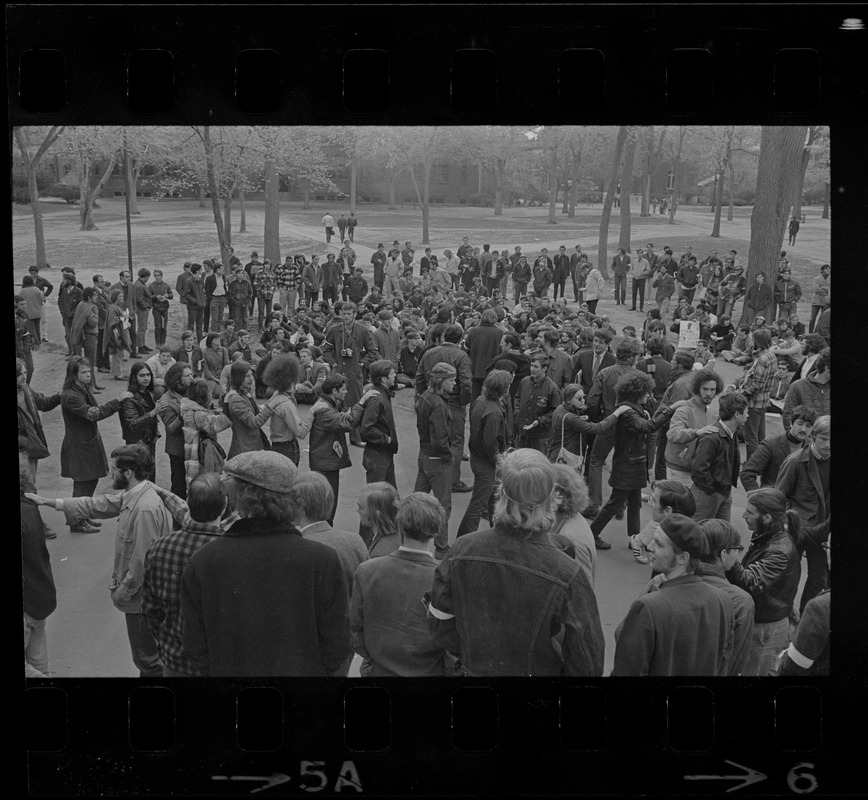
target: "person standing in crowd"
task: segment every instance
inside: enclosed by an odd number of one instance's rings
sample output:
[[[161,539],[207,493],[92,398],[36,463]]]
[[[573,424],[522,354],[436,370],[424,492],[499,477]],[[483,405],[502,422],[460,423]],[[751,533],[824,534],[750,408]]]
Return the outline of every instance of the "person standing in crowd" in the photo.
[[[399,279],[403,273],[404,267],[404,263],[400,252],[395,248],[389,254],[385,262],[384,269],[384,295],[387,300],[391,299],[393,292],[400,292]]]
[[[767,676],[775,673],[778,656],[787,645],[788,631],[788,619],[791,613],[801,574],[800,558],[796,546],[800,532],[800,520],[795,511],[787,511],[786,498],[779,490],[762,487],[748,494],[743,516],[748,528],[752,532],[751,543],[742,561],[735,561],[726,572],[727,580],[751,594],[755,605],[754,627],[748,658],[742,674],[746,676]]]
[[[350,214],[347,220],[347,235],[351,243],[354,243],[354,233],[356,228],[358,224],[358,220],[354,212],[350,212]]]
[[[652,419],[645,409],[654,384],[648,375],[637,371],[620,376],[615,387],[616,406],[626,405],[627,409],[619,417],[614,429],[612,439],[614,452],[609,483],[612,488],[608,501],[602,506],[590,525],[596,549],[605,550],[610,549],[612,545],[600,538],[602,531],[615,514],[627,506],[627,533],[630,544],[635,536],[639,534],[642,489],[647,486],[649,469],[646,437],[654,432],[671,417],[673,412],[688,401],[679,401],[669,407],[661,406]],[[595,445],[601,440],[598,435]]]
[[[755,606],[753,599],[746,591],[728,581],[725,574],[732,566],[744,548],[741,544],[741,535],[729,522],[717,519],[704,519],[698,523],[706,540],[706,553],[700,558],[702,569],[701,575],[704,581],[728,596],[732,604],[733,624],[731,645],[727,649],[726,666],[723,674],[730,676],[741,676],[747,663],[754,626]]]
[[[501,483],[494,511],[494,528],[457,539],[435,571],[433,587],[427,594],[429,630],[434,643],[459,659],[461,673],[470,676],[601,676],[603,668],[604,641],[595,594],[580,564],[549,541],[548,533],[555,521],[554,502],[555,470],[543,454],[523,448],[505,455],[500,466]],[[539,614],[527,614],[527,608],[539,608]],[[559,631],[557,643],[551,632]]]
[[[298,466],[300,459],[300,449],[299,440],[307,438],[310,428],[309,422],[301,420],[294,396],[295,388],[299,378],[300,366],[298,359],[293,354],[279,354],[271,359],[263,375],[264,384],[274,391],[269,402],[273,407],[273,413],[270,419],[271,441],[271,449],[288,457]]]
[[[178,295],[180,305],[186,306],[186,289],[185,285],[191,274],[192,270],[192,262],[188,261],[183,264],[182,271],[176,280],[175,291]]]
[[[306,264],[302,270],[301,281],[305,291],[305,306],[311,307],[312,303],[319,301],[319,295],[323,280],[323,270],[316,256],[313,256],[311,262]],[[270,307],[270,298],[267,303]]]
[[[442,525],[444,511],[436,499],[422,493],[414,493],[401,501],[395,518],[402,545],[387,556],[371,559],[360,565],[355,573],[349,615],[354,650],[365,660],[365,677],[437,677],[446,674],[446,654],[442,647],[433,642],[429,633],[425,610],[419,603],[419,599],[431,587],[437,565],[433,555],[435,538]]]
[[[211,331],[206,336],[206,344],[202,354],[202,373],[204,378],[208,383],[213,399],[218,399],[222,394],[220,383],[220,377],[224,368],[229,364],[229,357],[226,349],[221,345],[221,337],[219,332]]]
[[[240,518],[221,535],[194,553],[184,570],[181,584],[182,642],[185,655],[201,675],[213,677],[275,676],[288,677],[325,677],[337,674],[350,652],[347,589],[341,575],[341,562],[333,548],[304,538],[292,522],[293,510],[290,494],[298,473],[294,463],[277,452],[244,452],[226,461],[223,473],[226,492]]]
[[[830,348],[824,348],[817,356],[813,363],[812,367],[805,377],[791,382],[785,397],[782,414],[782,422],[786,430],[790,427],[793,409],[800,405],[805,405],[812,409],[819,415],[824,415],[830,413],[831,397],[830,372]]]
[[[777,281],[774,288],[773,307],[777,306],[777,313],[772,316],[773,319],[784,316],[788,318],[797,311],[797,306],[802,294],[801,287],[797,281],[792,280],[791,274],[791,270],[787,268],[782,271],[780,277]]]
[[[615,633],[616,647],[612,677],[650,676],[655,677],[678,676],[716,677],[727,674],[728,644],[731,650],[733,615],[732,604],[728,596],[703,580],[701,560],[707,553],[707,542],[701,528],[692,520],[680,514],[672,514],[662,520],[650,546],[651,564],[664,577],[661,583],[635,600]]]
[[[494,309],[487,309],[482,314],[481,323],[468,331],[465,338],[465,346],[469,355],[472,373],[471,394],[471,402],[475,401],[481,393],[487,367],[500,355],[500,345],[503,334],[502,329],[498,327],[498,317]]]
[[[371,558],[385,556],[394,551],[400,546],[400,538],[397,531],[396,518],[397,507],[400,499],[397,489],[390,483],[383,481],[363,485],[357,500],[357,511],[360,522],[359,536],[365,543],[368,548],[368,553]]]
[[[71,357],[67,364],[66,376],[61,394],[61,405],[65,431],[61,449],[61,476],[73,479],[73,497],[92,496],[99,480],[109,472],[105,451],[96,422],[117,413],[126,393],[102,405],[98,405],[90,389],[93,368],[90,361],[82,357]],[[71,521],[69,530],[80,533],[96,533],[100,527],[85,516]]]
[[[223,400],[224,412],[232,422],[232,438],[227,458],[231,458],[240,453],[270,449],[270,443],[262,430],[263,425],[271,417],[276,401],[273,397],[260,409],[254,397],[254,370],[245,360],[235,361],[230,370],[230,388]]]
[[[817,416],[814,410],[801,404],[793,409],[789,429],[778,436],[764,439],[753,454],[742,467],[740,477],[745,491],[750,491],[762,487],[774,487],[783,463],[790,455],[804,447]]]
[[[627,276],[631,263],[631,259],[626,253],[626,248],[620,248],[618,253],[614,256],[611,266],[613,272],[615,305],[625,305]]]
[[[218,471],[222,466],[222,459],[210,460],[205,446],[199,447],[203,439],[210,439],[216,441],[217,434],[231,426],[231,421],[224,413],[216,413],[211,410],[211,390],[205,379],[194,379],[190,384],[180,402],[180,413],[183,426],[182,430],[184,442],[184,464],[187,487],[201,473]]]
[[[356,321],[357,307],[353,302],[343,302],[340,308],[340,324],[335,324],[327,330],[322,346],[323,355],[334,371],[344,375],[347,381],[347,405],[354,405],[362,397],[363,372],[377,359],[377,350],[370,330],[364,325]],[[349,429],[351,442],[358,447],[363,445],[357,427],[353,426]]]
[[[678,480],[689,486],[692,480],[691,471],[694,460],[697,443],[701,435],[716,433],[716,426],[708,421],[708,409],[716,397],[723,389],[723,381],[719,374],[711,369],[706,368],[692,373],[690,381],[690,401],[672,416],[668,426],[665,449],[666,478],[670,480]]]
[[[370,262],[373,266],[373,284],[382,292],[385,280],[385,265],[388,257],[385,251],[383,243],[379,243],[375,252],[371,255]]]
[[[401,349],[399,355],[399,373],[396,378],[396,385],[403,387],[410,388],[414,387],[419,361],[422,355],[423,343],[422,337],[418,330],[412,329],[406,332],[406,343]]]
[[[553,299],[557,301],[559,288],[561,297],[565,297],[565,288],[567,278],[570,272],[569,257],[566,252],[566,247],[561,245],[558,252],[553,259],[553,279],[554,290]]]
[[[729,522],[732,504],[732,488],[737,486],[740,469],[740,457],[736,431],[740,426],[745,425],[747,400],[739,394],[728,394],[721,396],[719,403],[719,418],[712,433],[700,435],[697,440],[690,473],[692,481],[691,489],[696,503],[695,520],[719,519]]]
[[[185,442],[181,412],[181,403],[193,379],[193,373],[189,363],[177,362],[168,369],[165,379],[165,390],[157,404],[157,413],[164,425],[165,437],[165,452],[169,456],[172,493],[182,499],[186,498]]]
[[[515,419],[516,441],[522,447],[532,448],[544,454],[548,454],[548,445],[552,430],[551,425],[553,413],[562,401],[560,389],[545,375],[549,365],[549,358],[541,352],[531,357],[530,370],[531,374],[522,380],[520,389],[518,409]]]
[[[161,346],[165,345],[168,323],[169,300],[175,299],[169,284],[164,283],[162,270],[155,269],[153,273],[154,280],[146,286],[151,302],[152,313],[154,324],[155,348],[159,349]]]
[[[232,274],[226,283],[229,309],[229,314],[235,321],[238,330],[247,328],[247,315],[251,297],[254,291],[249,278],[241,265],[237,264],[232,269]]]
[[[650,267],[642,249],[636,250],[636,258],[631,267],[631,281],[632,303],[631,311],[637,311],[637,295],[639,300],[639,311],[644,313],[645,290],[646,280],[650,273]]]
[[[533,287],[534,291],[538,297],[543,297],[547,296],[548,290],[551,285],[553,276],[551,260],[547,257],[547,251],[544,247],[541,254],[534,263],[533,270]]]
[[[330,244],[331,238],[334,234],[334,226],[335,224],[333,216],[328,212],[322,217],[321,223],[324,227],[325,230],[326,244]]]
[[[146,354],[152,352],[146,345],[145,339],[147,331],[148,319],[153,306],[152,297],[148,290],[148,281],[152,273],[146,268],[140,268],[137,272],[138,278],[133,287],[136,321],[136,342],[137,352]]]
[[[719,317],[726,316],[731,318],[733,313],[735,303],[744,295],[746,288],[746,279],[744,274],[745,270],[743,265],[735,263],[733,271],[725,275],[720,285],[717,315]]]
[[[22,560],[25,677],[50,677],[48,644],[45,630],[47,618],[57,607],[55,586],[48,549],[45,542],[44,526],[37,504],[26,495],[34,496],[37,490],[32,480],[31,472],[23,458],[19,460],[19,502]]]
[[[574,293],[574,300],[577,304],[580,300],[580,292],[584,293],[584,273],[588,262],[586,254],[582,252],[582,245],[576,244],[574,248],[574,252],[570,254],[570,272]]]
[[[799,517],[801,529],[809,529],[826,522],[831,515],[830,498],[830,415],[818,416],[812,427],[808,444],[788,457],[781,467],[775,487],[786,499],[788,508]],[[826,580],[826,569],[825,556],[820,546],[806,538],[801,541],[797,538],[800,557],[803,550],[807,561],[807,577],[802,593],[799,609],[801,613],[809,601],[818,595],[823,588]]]
[[[47,299],[51,294],[54,288],[53,284],[45,278],[39,274],[40,268],[35,265],[31,265],[28,270],[30,275],[34,280],[35,285],[43,294],[44,299],[41,308],[40,324],[41,338],[42,342],[48,342],[47,331],[47,321],[46,317]]]
[[[679,267],[678,276],[678,282],[681,286],[679,299],[685,298],[690,306],[693,304],[693,299],[700,280],[696,256],[690,255],[686,258],[686,262]]]
[[[148,479],[153,469],[153,461],[146,445],[136,444],[120,447],[113,451],[111,472],[114,492],[96,496],[85,496],[54,500],[34,495],[29,498],[40,505],[51,505],[65,514],[70,525],[82,518],[118,519],[113,573],[110,588],[112,600],[116,608],[124,613],[132,657],[141,677],[162,677],[163,669],[155,641],[141,612],[145,557],[151,544],[171,531],[171,517]]]
[[[210,332],[220,334],[223,328],[223,317],[228,295],[227,287],[223,265],[218,263],[214,268],[213,273],[204,278],[204,290],[210,312]]]
[[[202,373],[202,364],[204,357],[201,349],[194,338],[195,334],[192,330],[187,330],[181,336],[181,346],[172,352],[172,357],[179,363],[184,363],[190,366],[192,373],[195,377],[201,377]],[[191,280],[191,284],[196,281]]]
[[[130,358],[137,358],[137,341],[138,343],[135,292],[135,288],[132,282],[131,272],[123,269],[119,274],[119,281],[111,286],[111,290],[120,289],[124,299],[124,308],[128,310],[128,324],[130,344]]]
[[[331,486],[334,497],[334,505],[328,518],[329,525],[333,524],[338,502],[340,483],[340,470],[352,465],[349,455],[346,433],[358,428],[362,418],[365,402],[373,396],[373,390],[367,393],[347,411],[341,410],[348,394],[346,377],[340,373],[332,373],[323,381],[321,394],[311,409],[309,465],[311,470],[319,472],[325,476]]]
[[[156,443],[159,436],[158,429],[156,401],[154,394],[155,388],[151,371],[144,361],[136,361],[131,367],[127,392],[128,396],[121,403],[119,411],[122,433],[126,445],[141,443],[147,447],[151,456],[151,461],[155,471]],[[148,480],[155,483],[155,472],[148,474]]]
[[[244,265],[244,269],[254,288],[254,292],[250,299],[249,312],[249,316],[252,318],[254,311],[254,306],[257,295],[257,289],[256,276],[265,262],[260,262],[257,251],[251,252],[251,261]],[[261,323],[258,330],[263,331]],[[271,262],[267,259],[264,260],[270,265]],[[270,307],[267,312],[270,313]]]
[[[111,290],[109,297],[109,302],[106,312],[106,318],[101,345],[104,354],[108,354],[112,378],[116,380],[126,380],[123,374],[124,351],[130,349],[129,334],[124,325],[125,320],[122,294],[120,290]]]
[[[428,387],[429,378],[436,364],[445,363],[453,367],[456,373],[452,387],[447,397],[450,414],[450,446],[452,454],[451,468],[452,492],[469,492],[473,489],[461,480],[461,464],[464,451],[464,439],[467,408],[470,402],[472,390],[472,370],[469,355],[458,346],[463,336],[463,331],[460,325],[454,323],[447,325],[440,335],[440,340],[422,356],[416,378],[416,396],[423,395]],[[442,504],[447,508],[442,498],[438,497]]]
[[[468,443],[470,454],[470,464],[474,477],[473,492],[457,533],[458,537],[477,530],[480,518],[486,514],[491,523],[490,509],[497,484],[496,472],[498,456],[506,450],[507,444],[506,413],[504,409],[512,379],[510,372],[494,369],[484,379],[481,396],[474,399],[470,413],[470,431]]]
[[[830,273],[831,268],[829,264],[823,264],[820,269],[820,274],[813,279],[813,291],[811,301],[811,312],[808,330],[809,333],[814,333],[816,320],[821,313],[830,303],[831,296]]]
[[[369,372],[375,395],[366,403],[364,413],[359,428],[360,436],[365,445],[362,463],[366,473],[366,480],[368,484],[384,480],[397,488],[394,464],[394,457],[398,450],[398,440],[392,404],[396,372],[394,364],[390,360],[380,359],[371,364]]]
[[[187,331],[196,331],[196,342],[200,341],[203,337],[203,327],[205,304],[205,294],[202,284],[201,265],[195,263],[191,265],[190,275],[183,283],[187,309]]]
[[[36,285],[32,275],[25,275],[22,280],[20,295],[25,301],[25,311],[28,324],[32,335],[33,349],[38,349],[42,340],[41,333],[41,322],[42,308],[45,303],[45,295]]]
[[[755,276],[755,283],[747,289],[745,294],[743,312],[738,325],[753,323],[757,316],[767,317],[769,308],[773,301],[773,288],[765,283],[765,275],[759,271]]]
[[[771,349],[771,334],[764,328],[753,333],[753,347],[754,361],[741,380],[740,392],[748,401],[748,414],[744,429],[747,460],[751,457],[761,441],[765,438],[765,410],[768,405],[771,388],[777,369],[777,360]]]
[[[546,375],[560,391],[569,383],[573,372],[572,360],[563,350],[559,349],[561,334],[555,329],[549,329],[543,332],[541,339],[542,351],[548,359],[549,363],[547,368]]]
[[[221,518],[226,508],[227,498],[220,475],[206,472],[190,481],[187,503],[157,488],[158,493],[168,509],[176,507],[182,517],[180,530],[168,533],[152,543],[146,553],[143,578],[141,612],[154,638],[162,665],[162,677],[200,677],[200,673],[187,657],[183,649],[181,605],[181,579],[185,566],[195,552],[223,534]]]
[[[593,265],[589,265],[589,269],[585,278],[585,292],[584,297],[585,301],[588,305],[588,310],[591,315],[596,313],[597,304],[603,292],[604,282],[602,275],[598,269]]]
[[[74,314],[70,338],[75,350],[79,355],[83,354],[94,366],[94,373],[92,377],[91,390],[95,393],[101,392],[102,388],[97,384],[96,375],[99,315],[97,306],[94,299],[97,291],[92,287],[87,287],[83,292]]]
[[[520,255],[514,264],[513,271],[514,302],[516,306],[527,293],[527,287],[532,277],[532,270],[530,265],[527,260],[526,256]]]
[[[452,464],[455,454],[451,439],[453,406],[449,402],[457,375],[455,367],[445,362],[436,362],[430,372],[423,391],[416,404],[419,444],[418,469],[413,492],[433,493],[445,511],[440,530],[435,538],[435,558],[441,560],[448,549],[448,523],[452,506]]]
[[[387,308],[378,313],[378,327],[372,334],[380,359],[389,361],[398,371],[399,365],[400,336],[393,326],[395,319],[393,312]]]
[[[67,267],[62,274],[62,281],[58,293],[58,307],[64,327],[67,347],[67,356],[76,355],[70,342],[70,336],[75,310],[81,299],[83,289],[76,280],[74,271]]]
[[[565,540],[573,549],[576,561],[581,565],[591,586],[595,584],[596,549],[594,545],[594,538],[587,521],[581,513],[588,500],[586,485],[574,468],[562,463],[554,463],[556,478],[554,497],[556,520],[549,534],[550,539],[559,545]]]
[[[643,374],[634,368],[642,345],[637,340],[626,338],[616,348],[616,363],[612,366],[600,369],[595,376],[587,397],[587,406],[592,420],[599,421],[612,414],[616,407],[616,385],[622,376],[629,374]],[[602,470],[607,458],[614,446],[614,429],[596,436],[590,449],[588,476],[590,503],[584,512],[585,516],[592,519],[597,516],[602,506]]]

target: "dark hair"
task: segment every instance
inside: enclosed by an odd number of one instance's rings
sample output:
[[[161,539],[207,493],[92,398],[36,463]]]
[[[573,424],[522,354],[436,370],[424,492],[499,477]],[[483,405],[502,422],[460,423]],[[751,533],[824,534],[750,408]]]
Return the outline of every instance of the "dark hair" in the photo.
[[[617,345],[615,353],[616,359],[621,362],[635,359],[641,353],[641,344],[636,340],[632,338],[626,338]]]
[[[188,363],[179,361],[171,365],[167,371],[164,379],[165,385],[167,388],[180,394],[185,394],[185,389],[181,387],[180,383],[184,370],[191,367]]]
[[[747,407],[747,400],[743,395],[736,393],[731,393],[720,396],[719,405],[719,420],[726,421],[732,419],[738,413],[744,411]]]
[[[688,487],[679,481],[673,480],[663,480],[654,482],[654,488],[660,491],[660,508],[670,507],[674,513],[682,514],[692,518],[696,512],[696,505],[694,496]]]
[[[444,341],[456,344],[460,342],[463,335],[463,331],[460,325],[456,324],[449,324],[443,334]]]
[[[754,346],[764,350],[769,348],[771,346],[772,340],[771,334],[765,329],[759,329],[754,332],[753,339]]]
[[[442,506],[436,498],[429,494],[420,492],[414,492],[404,499],[399,505],[396,514],[396,525],[402,537],[409,537],[415,541],[426,542],[434,538],[437,534],[445,518],[445,512]]]
[[[546,367],[548,367],[550,361],[548,356],[542,352],[537,352],[531,356],[531,361],[543,364]]]
[[[92,364],[87,358],[79,356],[71,356],[67,362],[67,369],[63,387],[65,389],[69,389],[74,383],[80,367],[92,368]]]
[[[748,492],[745,504],[754,507],[759,514],[764,515],[768,514],[773,518],[769,526],[763,525],[763,530],[782,528],[786,526],[787,531],[791,539],[795,542],[799,541],[801,525],[799,516],[795,511],[787,509],[787,499],[781,491],[771,487],[764,487]]]
[[[814,362],[813,369],[818,373],[824,373],[830,366],[830,348],[826,346],[820,353]]]
[[[137,274],[139,278],[145,278],[150,277],[151,271],[143,267],[139,269]]]
[[[714,381],[716,386],[715,395],[720,394],[724,386],[721,376],[713,369],[705,368],[694,373],[691,382],[691,390],[693,395],[699,395],[700,389],[703,383]]]
[[[141,391],[137,381],[138,373],[145,369],[150,373],[151,377],[150,386],[145,390],[153,392],[154,386],[153,372],[149,366],[143,361],[136,361],[131,365],[127,390],[134,393]]]
[[[824,337],[816,333],[811,333],[804,336],[803,347],[806,356],[815,353],[821,353],[823,349],[828,345]]]
[[[654,382],[650,375],[640,372],[635,372],[626,374],[620,377],[615,385],[616,398],[616,402],[632,402],[637,403],[642,399],[644,395],[653,391],[654,386]]]
[[[493,369],[484,379],[482,387],[482,394],[489,400],[497,400],[508,392],[512,382],[513,377],[508,371],[497,369]]]
[[[705,563],[713,564],[721,557],[722,551],[731,549],[739,545],[741,537],[736,528],[729,522],[724,520],[711,518],[702,520],[698,523],[706,540],[706,552],[701,556],[700,560]]]
[[[210,403],[212,393],[208,382],[202,378],[195,378],[187,388],[185,396],[193,402],[197,403],[204,408],[208,408]]]
[[[662,338],[658,336],[652,336],[647,340],[645,344],[647,352],[651,355],[662,355],[664,348],[664,342]]]
[[[90,301],[96,293],[96,289],[91,286],[84,288],[82,294],[82,298],[81,296],[82,301]]]
[[[30,275],[25,275],[22,279],[22,287],[35,286],[35,282],[34,278]]]
[[[559,343],[560,339],[560,332],[554,329],[549,329],[543,332],[543,342],[550,344],[554,348]]]
[[[371,364],[369,368],[369,373],[370,379],[374,386],[379,385],[381,380],[389,375],[389,373],[395,369],[393,362],[385,359],[379,359]]]
[[[211,347],[213,342],[216,338],[218,341],[221,337],[221,334],[213,331],[207,334],[206,339],[206,347],[209,348]]]
[[[272,357],[265,369],[262,378],[263,383],[279,392],[286,393],[298,382],[300,371],[300,361],[294,354],[283,354]]]
[[[334,390],[342,387],[346,382],[346,377],[340,373],[334,372],[328,375],[323,382],[321,389],[322,393],[325,395],[331,394]]]
[[[248,372],[252,372],[252,368],[250,364],[242,359],[233,363],[230,369],[229,380],[230,385],[234,390],[239,391]]]
[[[810,407],[805,405],[799,405],[794,408],[790,418],[791,424],[798,420],[802,420],[806,423],[813,425],[818,416],[817,411]]]
[[[225,508],[227,496],[222,482],[219,473],[207,472],[201,472],[190,482],[187,492],[188,509],[191,517],[195,522],[205,523],[219,518]]]
[[[134,444],[124,445],[115,449],[111,454],[111,458],[115,460],[117,468],[121,470],[131,469],[137,480],[144,480],[148,478],[154,466],[154,461],[148,446],[140,442]]]
[[[512,347],[521,347],[521,338],[515,333],[509,332],[504,334],[505,335],[501,338],[505,338],[508,344]]]
[[[674,355],[673,359],[677,365],[687,370],[691,370],[694,362],[694,357],[692,352],[684,351],[676,351]]]

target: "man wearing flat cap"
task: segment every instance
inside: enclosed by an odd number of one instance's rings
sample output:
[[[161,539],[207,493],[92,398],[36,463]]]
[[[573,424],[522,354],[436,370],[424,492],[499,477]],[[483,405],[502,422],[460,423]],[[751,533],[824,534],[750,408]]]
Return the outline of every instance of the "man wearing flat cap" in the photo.
[[[294,510],[290,494],[298,472],[291,460],[274,451],[254,451],[238,455],[226,461],[222,475],[228,498],[240,518],[221,537],[195,553],[184,570],[181,588],[184,654],[204,676],[330,676],[337,673],[351,651],[348,617],[348,591],[338,552],[324,544],[304,538],[291,521]]]
[[[702,580],[700,558],[706,554],[707,542],[701,528],[690,518],[680,514],[672,514],[662,520],[649,549],[653,568],[662,574],[661,583],[653,580],[648,592],[636,599],[616,632],[616,648],[612,676],[716,676],[726,674],[727,645],[732,626],[732,603],[723,592]]]

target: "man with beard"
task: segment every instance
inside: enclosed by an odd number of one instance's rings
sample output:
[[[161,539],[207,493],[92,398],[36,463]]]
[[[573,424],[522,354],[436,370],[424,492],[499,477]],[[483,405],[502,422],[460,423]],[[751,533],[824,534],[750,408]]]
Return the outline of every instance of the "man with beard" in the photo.
[[[75,525],[80,518],[118,518],[112,578],[110,588],[113,604],[124,614],[133,661],[142,677],[162,677],[163,669],[154,639],[141,612],[141,606],[145,556],[151,544],[171,531],[172,519],[147,477],[153,469],[153,460],[147,446],[138,443],[117,448],[111,454],[111,475],[115,492],[89,497],[50,499],[34,494],[24,495],[39,505],[50,505],[64,512],[70,525]]]
[[[763,440],[755,452],[742,467],[740,478],[746,492],[762,487],[774,487],[783,462],[793,453],[803,448],[818,414],[808,406],[800,405],[793,409],[790,429],[780,435]]]

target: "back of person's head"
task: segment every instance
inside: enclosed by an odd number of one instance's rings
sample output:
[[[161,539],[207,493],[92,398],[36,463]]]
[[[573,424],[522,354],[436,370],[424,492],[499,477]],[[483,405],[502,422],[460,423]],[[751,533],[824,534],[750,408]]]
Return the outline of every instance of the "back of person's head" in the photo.
[[[659,336],[652,336],[646,341],[645,345],[647,353],[651,356],[659,356],[663,353],[664,347],[664,342]]]
[[[312,471],[300,474],[292,485],[289,495],[290,501],[296,509],[294,516],[298,520],[302,514],[310,522],[328,520],[334,504],[334,493],[326,478],[320,473]]]
[[[754,347],[764,350],[768,349],[771,345],[772,341],[771,333],[765,329],[759,329],[754,332],[753,337]]]
[[[508,392],[514,377],[507,371],[499,369],[493,369],[486,377],[483,382],[482,392],[486,399],[491,400],[497,400],[502,397]]]
[[[184,393],[181,386],[181,380],[185,369],[189,369],[189,364],[182,362],[177,362],[169,367],[164,378],[165,384],[170,390],[180,393]]]
[[[445,343],[446,342],[457,344],[460,342],[463,336],[463,331],[460,325],[456,324],[450,324],[446,329],[443,335]]]
[[[740,535],[736,528],[729,522],[721,519],[704,519],[698,523],[706,540],[707,548],[700,560],[705,563],[713,564],[718,562],[722,556],[722,551],[731,549],[740,546]]]
[[[523,531],[527,536],[543,533],[550,530],[555,520],[552,498],[555,481],[554,467],[543,454],[535,450],[524,448],[507,453],[500,458],[498,472],[500,480],[494,514],[495,525],[507,527],[514,531]]]
[[[396,517],[400,496],[396,488],[386,481],[380,481],[367,484],[361,489],[360,501],[365,504],[370,522],[370,526],[374,532],[384,536],[397,534]]]
[[[210,404],[212,394],[211,389],[207,381],[201,378],[197,378],[192,380],[186,391],[186,397],[193,402],[197,403],[204,408],[208,408]]]
[[[401,501],[396,512],[396,524],[403,541],[409,539],[422,543],[427,542],[434,538],[439,531],[446,517],[444,509],[437,499],[428,493],[414,492]]]
[[[654,382],[649,374],[641,372],[634,372],[622,375],[617,381],[615,386],[616,402],[620,403],[625,402],[640,403],[645,395],[652,392],[654,387]]]
[[[813,368],[817,373],[821,374],[830,369],[830,348],[826,347],[819,354],[814,363]]]
[[[692,370],[694,359],[693,353],[688,351],[676,351],[673,357],[676,366],[686,370]]]
[[[696,512],[695,498],[687,486],[679,481],[673,480],[662,480],[654,482],[654,487],[659,493],[660,503],[660,510],[672,509],[670,513],[677,513],[692,518]]]
[[[482,314],[481,320],[483,324],[490,325],[496,325],[498,321],[498,315],[494,309],[486,309]]]
[[[543,332],[543,342],[555,349],[560,340],[560,333],[556,330],[550,329]]]
[[[187,494],[187,502],[190,515],[195,522],[205,523],[217,520],[221,516],[225,508],[227,499],[223,483],[219,473],[201,472],[190,483]]]
[[[441,340],[448,326],[447,324],[438,322],[429,328],[430,342],[436,342]]]
[[[733,418],[738,413],[742,413],[747,407],[747,399],[742,395],[738,393],[732,393],[720,396],[719,403],[719,419],[722,421],[727,421]]]
[[[553,467],[555,474],[555,491],[561,502],[556,507],[556,512],[559,517],[571,519],[585,509],[588,505],[589,499],[588,488],[582,476],[572,467],[565,464],[555,463]]]
[[[637,340],[630,338],[626,338],[617,345],[615,353],[616,359],[620,362],[635,362],[641,352],[641,345]]]
[[[300,374],[300,363],[296,355],[281,353],[272,357],[264,371],[262,379],[266,385],[278,392],[289,392],[298,381]]]
[[[515,349],[520,348],[521,344],[521,340],[519,336],[514,333],[510,332],[505,334],[502,338],[506,341],[511,348]]]

